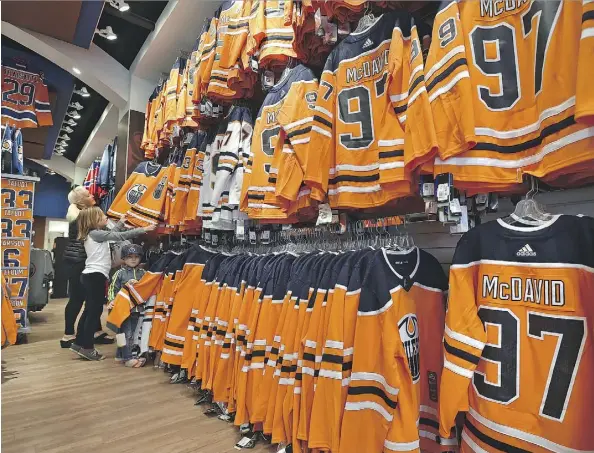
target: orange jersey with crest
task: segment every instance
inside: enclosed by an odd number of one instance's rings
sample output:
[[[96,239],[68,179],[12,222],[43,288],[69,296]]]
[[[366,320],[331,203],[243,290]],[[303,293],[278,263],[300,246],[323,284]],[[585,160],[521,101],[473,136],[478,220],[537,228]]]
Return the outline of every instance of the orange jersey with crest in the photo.
[[[169,78],[165,86],[164,117],[164,126],[170,130],[173,125],[178,122],[178,100],[180,97],[183,85],[183,80],[186,63],[185,58],[178,57],[171,70]]]
[[[114,219],[121,219],[126,215],[132,205],[136,204],[140,199],[144,193],[155,185],[158,176],[161,170],[161,165],[150,162],[141,162],[128,178],[118,193],[111,205],[107,213],[108,216]]]
[[[594,403],[594,327],[594,305],[592,301],[594,284],[594,219],[576,216],[554,216],[539,226],[511,225],[499,219],[472,229],[459,240],[450,270],[450,292],[443,346],[445,355],[440,392],[440,433],[445,434],[453,426],[458,411],[467,411],[462,440],[462,451],[529,451],[533,453],[594,451],[590,413]]]
[[[359,33],[352,33],[335,48],[328,58],[320,83],[310,145],[320,157],[320,164],[310,176],[327,192],[331,206],[342,208],[368,208],[382,205],[394,198],[409,195],[413,190],[411,172],[419,162],[430,158],[436,152],[436,138],[430,118],[423,124],[416,119],[429,109],[423,74],[422,54],[415,26],[411,27],[411,16],[404,12],[390,12],[383,15],[369,28]],[[411,116],[416,120],[407,120]]]
[[[527,174],[546,179],[549,174],[558,174],[565,168],[587,162],[591,173],[594,130],[591,123],[594,110],[594,86],[591,82],[592,56],[594,49],[594,4],[587,1],[510,1],[503,7],[496,1],[472,2],[444,2],[437,14],[433,29],[432,42],[426,65],[426,84],[439,137],[440,157],[435,164],[435,173],[453,173],[456,186],[479,192],[482,182],[497,185],[503,188],[522,182],[522,175]]]
[[[168,184],[169,180],[174,176],[175,166],[169,166],[167,167],[161,167],[157,175],[153,180],[153,184],[146,189],[140,196],[136,202],[131,204],[129,209],[126,214],[126,221],[132,225],[140,227],[162,223],[165,219],[165,206],[167,198]]]
[[[303,185],[305,170],[308,166],[316,165],[317,161],[309,155],[309,142],[318,85],[317,80],[311,70],[301,65],[290,70],[286,76],[269,91],[256,120],[250,156],[247,161],[241,199],[241,207],[251,218],[286,219],[297,210],[297,206],[304,207],[309,204],[306,200],[310,198],[311,190]]]

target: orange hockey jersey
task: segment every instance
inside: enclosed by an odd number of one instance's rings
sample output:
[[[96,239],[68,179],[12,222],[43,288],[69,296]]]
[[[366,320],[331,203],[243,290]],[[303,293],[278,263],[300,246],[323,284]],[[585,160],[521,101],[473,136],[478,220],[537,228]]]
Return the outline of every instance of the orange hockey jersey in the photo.
[[[436,150],[436,140],[431,121],[406,121],[407,116],[417,118],[429,109],[423,74],[422,58],[416,28],[411,26],[411,17],[405,12],[384,13],[372,26],[362,32],[352,33],[335,48],[328,58],[320,83],[310,145],[314,153],[318,153],[320,163],[318,173],[310,176],[327,192],[332,207],[347,208],[368,208],[382,205],[394,198],[410,194],[413,189],[410,172],[416,163],[432,156]],[[404,168],[407,160],[413,163]]]
[[[438,133],[440,157],[436,162],[435,173],[452,172],[456,186],[476,192],[481,190],[481,185],[488,184],[505,190],[521,182],[524,173],[547,179],[547,175],[561,176],[562,170],[575,165],[586,164],[586,171],[592,172],[594,89],[591,79],[594,44],[594,4],[587,1],[525,1],[509,2],[503,7],[499,2],[489,0],[480,2],[444,2],[436,16],[431,46],[426,66],[426,84]]]
[[[21,128],[27,128],[49,126],[53,126],[52,114],[50,108],[48,93],[48,89],[40,75],[20,69],[2,65],[2,86],[1,119],[2,123]]]
[[[594,288],[594,219],[571,216],[553,216],[551,220],[538,226],[511,225],[499,219],[473,228],[459,241],[450,271],[450,292],[443,347],[445,356],[440,393],[440,432],[445,435],[453,425],[458,411],[468,411],[462,437],[462,451],[590,452],[594,450],[590,413],[594,403],[594,339],[594,306],[592,299]]]
[[[317,165],[317,160],[309,157],[309,147],[310,135],[318,86],[317,80],[311,70],[301,65],[289,70],[285,77],[269,91],[256,119],[250,157],[247,162],[241,198],[241,207],[251,218],[286,219],[300,207],[298,201],[310,197],[311,190],[303,185],[306,168]]]

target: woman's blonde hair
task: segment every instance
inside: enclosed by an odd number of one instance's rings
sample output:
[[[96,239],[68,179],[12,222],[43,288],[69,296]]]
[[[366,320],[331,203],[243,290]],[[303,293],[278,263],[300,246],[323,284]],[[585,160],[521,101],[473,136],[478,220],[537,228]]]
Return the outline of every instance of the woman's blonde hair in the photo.
[[[89,206],[82,201],[90,197],[90,194],[88,190],[82,186],[77,186],[69,192],[68,197],[68,202],[74,205],[80,210],[84,209]]]
[[[78,239],[83,241],[87,238],[90,231],[98,228],[100,223],[103,218],[104,214],[102,210],[98,206],[94,206],[81,210],[77,218],[78,232]]]

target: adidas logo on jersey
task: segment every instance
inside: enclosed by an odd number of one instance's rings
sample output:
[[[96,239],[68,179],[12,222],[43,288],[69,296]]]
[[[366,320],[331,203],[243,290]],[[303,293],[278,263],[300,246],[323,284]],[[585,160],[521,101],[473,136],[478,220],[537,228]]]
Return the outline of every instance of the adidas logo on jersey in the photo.
[[[536,251],[535,253],[528,243],[526,245],[521,248],[521,249],[517,251],[516,255],[519,256],[536,256]]]
[[[363,45],[362,48],[365,49],[371,46],[373,46],[374,43],[373,42],[370,38],[367,38],[367,39]]]

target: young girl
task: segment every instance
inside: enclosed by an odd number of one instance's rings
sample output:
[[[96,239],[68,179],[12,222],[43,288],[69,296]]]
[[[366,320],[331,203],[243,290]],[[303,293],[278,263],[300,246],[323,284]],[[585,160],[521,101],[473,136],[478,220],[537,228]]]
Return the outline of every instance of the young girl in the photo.
[[[109,220],[99,207],[94,206],[81,211],[78,217],[78,238],[84,242],[85,251],[87,256],[81,278],[81,282],[86,292],[85,307],[78,324],[77,335],[71,349],[85,359],[97,361],[105,358],[94,347],[94,330],[101,316],[106,299],[106,284],[108,280],[111,267],[111,256],[109,242],[128,240],[149,231],[155,230],[155,226],[151,226],[122,231],[123,224],[119,222],[112,231],[104,230]]]

